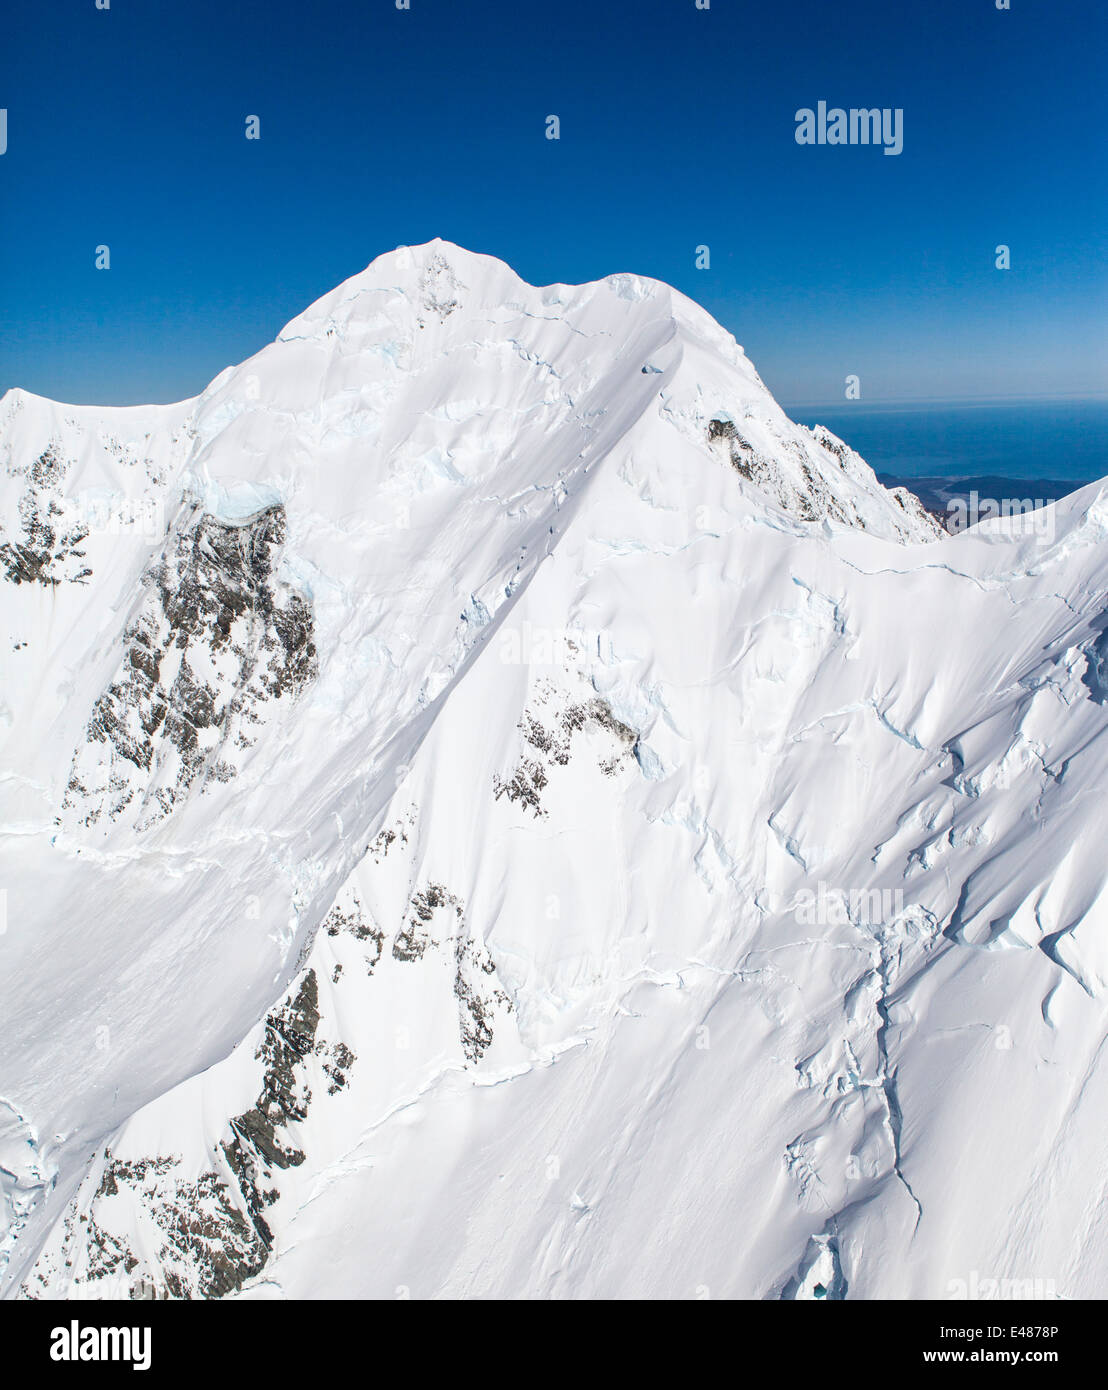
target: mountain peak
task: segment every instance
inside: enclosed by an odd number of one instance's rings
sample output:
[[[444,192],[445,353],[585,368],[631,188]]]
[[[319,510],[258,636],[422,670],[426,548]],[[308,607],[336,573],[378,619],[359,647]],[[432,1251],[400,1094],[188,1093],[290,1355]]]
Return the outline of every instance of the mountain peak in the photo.
[[[1095,1293],[1108,1233],[1097,1221],[1103,1107],[1083,1103],[1104,1044],[1103,844],[1094,814],[1108,771],[1103,678],[1108,515],[1090,493],[1057,505],[1058,535],[1025,533],[1013,518],[948,538],[834,436],[790,422],[729,334],[674,290],[633,275],[535,289],[498,262],[439,242],[389,253],[306,310],[277,341],[180,406],[97,411],[11,394],[0,411],[0,562],[6,931],[0,931],[0,1295],[113,1297],[330,1296],[654,1296],[943,1296],[954,1270],[1059,1270],[1063,1297]],[[1045,1160],[1065,1221],[1039,1221]],[[659,1232],[667,1258],[643,1260],[643,1231]]]

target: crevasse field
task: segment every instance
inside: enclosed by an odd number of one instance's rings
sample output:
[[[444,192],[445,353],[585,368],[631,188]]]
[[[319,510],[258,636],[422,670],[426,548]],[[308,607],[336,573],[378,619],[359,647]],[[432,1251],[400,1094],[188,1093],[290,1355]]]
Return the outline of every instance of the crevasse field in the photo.
[[[790,423],[730,335],[674,289],[633,275],[533,289],[501,263],[439,241],[386,255],[309,308],[263,351],[181,405],[106,409],[61,405],[14,389],[0,401],[0,831],[0,1290],[8,1297],[946,1298],[991,1280],[1009,1293],[1072,1298],[1108,1295],[1105,834],[1101,795],[1108,773],[1108,498],[1099,482],[1032,516],[990,521],[953,538],[830,433]]]

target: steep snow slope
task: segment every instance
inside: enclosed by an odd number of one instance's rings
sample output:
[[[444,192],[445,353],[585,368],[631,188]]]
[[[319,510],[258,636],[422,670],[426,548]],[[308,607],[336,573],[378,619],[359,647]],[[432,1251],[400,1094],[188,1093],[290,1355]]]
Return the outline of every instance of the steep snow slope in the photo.
[[[497,262],[440,242],[384,256],[294,320],[273,345],[182,406],[95,413],[12,393],[2,402],[5,713],[1,1128],[4,1290],[39,1296],[396,1296],[943,1296],[976,1276],[1063,1296],[1103,1294],[1106,937],[1095,791],[1104,761],[1107,502],[1098,484],[1052,508],[1050,530],[1014,518],[946,539],[908,494],[889,494],[841,441],[787,421],[732,338],[676,291],[633,276],[533,290]]]

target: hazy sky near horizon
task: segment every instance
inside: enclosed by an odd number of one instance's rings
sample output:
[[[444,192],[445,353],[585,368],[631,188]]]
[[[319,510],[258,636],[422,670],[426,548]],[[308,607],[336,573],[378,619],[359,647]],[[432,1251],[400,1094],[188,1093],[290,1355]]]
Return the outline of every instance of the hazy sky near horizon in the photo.
[[[254,354],[308,303],[387,249],[440,236],[500,257],[531,283],[578,282],[625,270],[666,280],[706,306],[740,341],[782,403],[840,401],[847,375],[858,375],[863,400],[1105,393],[1108,388],[1108,178],[1102,96],[1108,25],[1099,0],[1058,3],[933,0],[926,5],[765,0],[655,1],[414,0],[405,12],[391,0],[192,0],[172,7],[62,0],[8,11],[0,59],[0,107],[7,111],[8,148],[0,158],[0,382],[71,402],[169,401],[196,394],[225,366]],[[818,105],[903,110],[903,148],[797,144],[795,112]],[[997,245],[1011,247],[1011,269],[995,268]],[[247,116],[260,116],[261,139],[245,139]],[[96,247],[107,244],[112,268],[95,269]],[[546,139],[547,115],[560,117],[561,139]],[[696,269],[697,247],[710,247],[710,269]]]

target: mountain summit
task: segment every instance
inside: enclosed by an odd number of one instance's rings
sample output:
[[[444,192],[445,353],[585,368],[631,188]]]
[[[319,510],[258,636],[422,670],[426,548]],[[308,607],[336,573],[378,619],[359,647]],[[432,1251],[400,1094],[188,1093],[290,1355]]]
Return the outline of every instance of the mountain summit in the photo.
[[[4,931],[0,938],[0,1290],[9,1296],[345,1296],[946,1297],[959,1281],[1047,1279],[1060,1297],[1102,1296],[1106,1232],[1098,1220],[1108,973],[1099,796],[1105,773],[1108,502],[1099,483],[1053,506],[1049,529],[1005,517],[949,538],[908,492],[886,490],[844,442],[788,421],[731,335],[671,287],[627,273],[582,286],[529,287],[499,261],[438,241],[386,254],[292,320],[274,343],[182,404],[121,409],[64,406],[15,390],[0,400]]]

